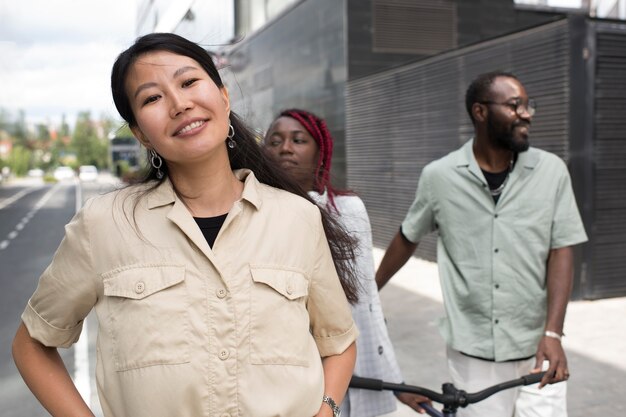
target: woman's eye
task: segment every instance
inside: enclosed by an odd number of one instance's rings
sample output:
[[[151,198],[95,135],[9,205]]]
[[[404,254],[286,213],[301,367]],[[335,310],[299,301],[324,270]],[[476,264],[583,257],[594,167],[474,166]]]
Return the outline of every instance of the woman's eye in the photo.
[[[293,141],[295,143],[301,144],[306,143],[306,140],[303,138],[294,138]]]
[[[159,97],[160,96],[154,95],[152,96],[150,96],[144,100],[143,105],[145,105],[156,101]]]
[[[183,82],[182,86],[184,87],[188,87],[190,86],[198,80],[196,79],[190,79]]]

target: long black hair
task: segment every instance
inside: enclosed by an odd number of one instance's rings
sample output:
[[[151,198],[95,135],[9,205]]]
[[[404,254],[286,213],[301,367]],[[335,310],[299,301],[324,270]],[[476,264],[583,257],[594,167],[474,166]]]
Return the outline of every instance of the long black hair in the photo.
[[[166,51],[193,59],[203,68],[218,88],[225,87],[210,54],[200,46],[178,35],[169,33],[152,33],[138,38],[133,45],[119,55],[113,66],[111,77],[111,87],[114,103],[122,118],[132,127],[137,126],[125,85],[128,72],[139,57],[151,52]],[[243,168],[250,169],[261,183],[293,193],[313,203],[307,192],[288,176],[260,144],[255,135],[235,113],[231,111],[229,117],[235,133],[233,138],[237,145],[233,148],[227,147],[231,168],[234,170]],[[358,299],[358,281],[351,262],[345,262],[354,259],[355,242],[342,227],[325,209],[321,208],[322,222],[334,263],[347,299],[354,304]],[[153,183],[148,191],[155,188],[164,181],[167,174],[167,163],[163,163],[160,170],[166,175],[159,179],[155,168],[150,165],[142,183]]]

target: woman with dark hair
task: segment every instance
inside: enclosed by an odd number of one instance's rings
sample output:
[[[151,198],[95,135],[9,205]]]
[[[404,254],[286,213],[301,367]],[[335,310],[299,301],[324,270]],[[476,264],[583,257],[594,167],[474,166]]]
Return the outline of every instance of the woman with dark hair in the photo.
[[[141,37],[116,59],[110,80],[115,104],[138,140],[147,148],[151,168],[144,182],[89,201],[66,228],[66,235],[27,306],[13,344],[14,359],[28,386],[53,416],[92,415],[75,388],[56,350],[77,342],[85,318],[93,307],[99,319],[96,380],[104,416],[196,417],[201,416],[336,416],[354,367],[356,330],[346,299],[356,301],[356,287],[345,261],[353,257],[351,238],[266,156],[248,129],[230,110],[229,96],[207,51],[174,34],[152,34]]]
[[[351,191],[336,189],[331,182],[331,166],[334,141],[324,120],[312,113],[301,109],[289,109],[281,112],[268,129],[264,142],[266,148],[301,187],[323,208],[329,211],[353,237],[358,245],[354,260],[350,262],[357,274],[362,291],[358,303],[352,305],[353,317],[360,332],[357,342],[357,356],[354,375],[401,383],[402,377],[387,330],[375,281],[375,274],[371,230],[368,214],[361,199]],[[341,406],[343,416],[372,417],[389,413],[396,409],[396,401],[390,391],[380,392],[357,389],[350,389]],[[425,412],[418,403],[429,400],[424,397],[405,393],[397,395],[400,400],[421,414]]]

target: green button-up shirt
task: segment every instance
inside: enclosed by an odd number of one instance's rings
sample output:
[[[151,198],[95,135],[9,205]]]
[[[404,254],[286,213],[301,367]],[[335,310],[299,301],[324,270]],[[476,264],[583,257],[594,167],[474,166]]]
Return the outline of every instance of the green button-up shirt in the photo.
[[[440,323],[440,332],[452,348],[474,356],[501,361],[533,356],[543,332],[547,311],[546,268],[550,249],[571,246],[588,240],[575,201],[567,166],[556,155],[534,148],[520,154],[497,204],[493,200],[483,174],[474,157],[471,140],[459,149],[427,165],[421,174],[415,199],[402,225],[402,232],[410,241],[417,242],[426,234],[437,229],[439,233],[437,252],[439,271],[447,316]]]

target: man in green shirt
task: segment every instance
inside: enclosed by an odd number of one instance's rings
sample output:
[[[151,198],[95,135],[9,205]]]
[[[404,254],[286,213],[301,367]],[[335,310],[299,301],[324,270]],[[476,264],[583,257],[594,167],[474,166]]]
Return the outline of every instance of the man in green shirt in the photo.
[[[540,389],[507,390],[484,401],[459,411],[459,416],[501,417],[524,416],[566,416],[565,385],[543,386],[568,379],[567,360],[560,341],[573,278],[573,246],[587,240],[574,197],[566,165],[555,155],[529,146],[529,132],[535,105],[518,79],[511,73],[495,72],[481,75],[473,81],[466,92],[466,107],[474,125],[474,137],[459,149],[427,165],[421,174],[415,199],[399,231],[390,244],[376,274],[379,290],[403,266],[413,253],[422,237],[436,229],[439,234],[437,256],[446,315],[440,324],[440,330],[448,345],[448,365],[453,382],[461,389],[473,391],[540,369],[544,361],[549,361],[547,372],[540,385]]]

